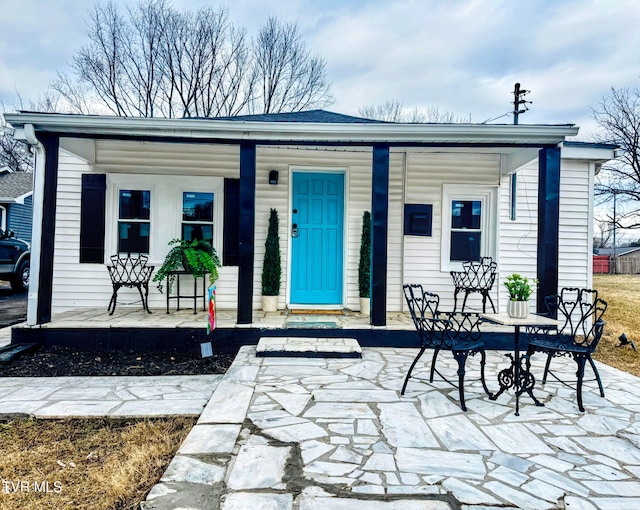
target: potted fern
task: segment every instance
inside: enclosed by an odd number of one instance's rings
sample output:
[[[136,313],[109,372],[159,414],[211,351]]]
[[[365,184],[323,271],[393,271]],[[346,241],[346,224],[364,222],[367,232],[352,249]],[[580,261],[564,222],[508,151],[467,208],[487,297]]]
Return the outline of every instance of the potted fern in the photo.
[[[358,271],[358,280],[360,303],[360,310],[363,315],[370,315],[370,266],[371,244],[371,213],[364,210],[362,218],[362,229],[360,249],[360,257]]]
[[[513,318],[526,318],[530,312],[529,299],[535,287],[538,283],[538,279],[530,279],[515,273],[508,276],[503,284],[507,289],[509,296],[509,300],[507,304],[507,314]]]
[[[278,214],[276,209],[271,209],[268,224],[268,230],[265,245],[265,250],[261,280],[262,290],[262,309],[266,312],[273,312],[277,310],[278,298],[281,281],[281,259],[279,235],[279,221]]]
[[[191,273],[196,277],[201,277],[208,273],[210,285],[218,279],[218,273],[217,268],[221,266],[220,261],[216,252],[209,242],[197,239],[190,241],[177,239],[173,239],[168,244],[172,247],[167,254],[162,265],[156,273],[153,280],[158,283],[158,291],[163,292],[163,282],[166,278],[167,291],[170,295],[176,276],[175,271],[187,271]]]

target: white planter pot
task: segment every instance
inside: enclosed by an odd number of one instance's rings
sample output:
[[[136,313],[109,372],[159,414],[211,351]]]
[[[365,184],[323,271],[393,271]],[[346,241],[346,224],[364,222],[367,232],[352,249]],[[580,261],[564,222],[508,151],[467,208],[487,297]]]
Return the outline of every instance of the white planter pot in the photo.
[[[268,296],[262,295],[262,310],[265,312],[273,312],[277,311],[278,300],[279,296]]]
[[[370,298],[365,298],[361,297],[359,298],[360,302],[360,311],[362,315],[369,316],[370,314]]]
[[[529,301],[519,301],[509,300],[507,304],[507,314],[512,318],[522,319],[526,318],[529,314]]]

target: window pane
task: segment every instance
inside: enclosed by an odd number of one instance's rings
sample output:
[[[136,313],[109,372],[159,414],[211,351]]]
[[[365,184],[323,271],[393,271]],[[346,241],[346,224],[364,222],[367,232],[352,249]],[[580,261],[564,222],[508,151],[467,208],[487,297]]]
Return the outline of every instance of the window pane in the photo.
[[[182,239],[184,240],[191,241],[195,239],[203,240],[207,241],[211,243],[213,238],[213,225],[191,224],[182,224]]]
[[[150,225],[147,223],[119,222],[118,225],[118,253],[140,253],[149,254],[149,237]]]
[[[183,192],[183,221],[198,221],[213,222],[213,193],[195,192]]]
[[[133,219],[146,220],[150,219],[150,190],[120,190],[119,199],[119,219]]]
[[[482,202],[480,201],[470,201],[452,200],[452,207],[451,228],[458,229],[458,228],[475,229],[479,229],[480,225]]]
[[[451,232],[451,251],[450,260],[453,261],[480,260],[481,232],[459,232]]]

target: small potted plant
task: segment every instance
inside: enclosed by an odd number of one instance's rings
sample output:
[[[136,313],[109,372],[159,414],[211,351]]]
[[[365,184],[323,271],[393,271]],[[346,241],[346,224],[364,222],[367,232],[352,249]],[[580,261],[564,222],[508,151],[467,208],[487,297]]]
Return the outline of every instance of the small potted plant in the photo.
[[[269,218],[267,235],[265,243],[265,250],[261,280],[262,292],[262,309],[266,312],[273,312],[277,310],[278,299],[281,281],[281,259],[279,235],[279,223],[278,214],[276,209],[271,209]]]
[[[358,270],[358,279],[360,303],[360,310],[363,315],[370,315],[370,266],[371,244],[371,213],[364,210],[362,220],[362,229],[360,249],[360,258]]]
[[[162,265],[156,273],[153,280],[158,283],[158,291],[163,292],[163,281],[167,279],[167,291],[170,295],[176,276],[175,271],[187,271],[191,273],[196,277],[201,277],[209,273],[209,281],[211,285],[218,279],[218,273],[217,268],[221,266],[220,261],[216,252],[209,242],[197,239],[191,241],[176,239],[169,241],[169,246],[173,246],[166,256]]]
[[[515,273],[508,276],[504,284],[509,294],[509,300],[507,304],[507,314],[513,318],[526,318],[529,313],[529,299],[535,287],[539,283],[537,279],[530,279]]]

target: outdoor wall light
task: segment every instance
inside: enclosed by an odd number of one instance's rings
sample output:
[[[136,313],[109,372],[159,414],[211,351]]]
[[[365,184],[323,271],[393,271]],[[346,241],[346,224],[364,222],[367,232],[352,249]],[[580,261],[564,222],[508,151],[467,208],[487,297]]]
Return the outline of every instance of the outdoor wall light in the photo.
[[[278,183],[278,175],[279,177],[278,171],[274,170],[271,170],[269,173],[269,184],[272,185],[277,185]]]

